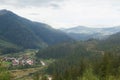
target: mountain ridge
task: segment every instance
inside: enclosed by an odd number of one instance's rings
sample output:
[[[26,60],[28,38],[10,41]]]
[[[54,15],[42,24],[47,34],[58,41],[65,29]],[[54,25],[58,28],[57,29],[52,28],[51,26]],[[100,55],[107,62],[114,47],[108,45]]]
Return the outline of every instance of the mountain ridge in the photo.
[[[17,46],[19,46],[23,48],[24,49],[33,48],[31,49],[36,48],[43,48],[47,46],[57,44],[68,41],[69,43],[69,41],[73,41],[73,39],[71,38],[65,33],[61,31],[57,30],[53,28],[47,24],[38,22],[35,22],[19,16],[16,14],[8,10],[1,10],[0,13],[1,14],[0,17],[0,40],[3,40],[10,43],[15,44]]]

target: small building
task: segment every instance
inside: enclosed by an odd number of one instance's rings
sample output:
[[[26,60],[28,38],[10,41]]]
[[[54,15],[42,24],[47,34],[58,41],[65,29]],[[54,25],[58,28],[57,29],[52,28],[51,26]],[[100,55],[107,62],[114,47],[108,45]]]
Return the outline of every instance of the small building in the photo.
[[[15,66],[19,65],[19,60],[15,59],[13,60],[12,61],[12,65]]]
[[[33,60],[27,59],[26,62],[28,65],[33,65]]]

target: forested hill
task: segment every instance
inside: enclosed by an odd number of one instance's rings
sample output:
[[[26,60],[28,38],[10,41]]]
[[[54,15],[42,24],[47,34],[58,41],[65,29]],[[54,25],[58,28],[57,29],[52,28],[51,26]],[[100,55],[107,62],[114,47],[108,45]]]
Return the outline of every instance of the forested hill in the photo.
[[[105,50],[109,52],[120,53],[120,32],[117,33],[110,36],[105,40],[103,40],[99,41],[98,48],[102,50]]]
[[[52,76],[53,80],[120,80],[120,76],[119,78],[120,72],[119,73],[120,63],[120,44],[119,46],[120,40],[120,32],[109,37],[108,39],[100,41],[96,40],[92,40],[92,39],[85,42],[78,42],[70,44],[69,43],[57,45],[43,50],[41,50],[37,53],[37,57],[45,59],[55,59],[55,61],[53,64],[49,65],[48,69],[46,71],[48,74]]]
[[[79,42],[69,43],[65,43],[53,46],[40,50],[38,50],[40,51],[36,54],[38,58],[51,59],[51,58],[56,59],[58,59],[69,56],[70,55],[75,54],[81,52],[85,53],[88,48],[92,48],[91,49],[93,48],[91,47],[96,45],[96,42],[92,41],[94,42],[90,41],[88,42]],[[87,54],[83,54],[81,55],[85,55]]]
[[[74,40],[70,38],[66,35],[66,34],[58,30],[51,28],[52,27],[48,25],[43,23],[35,22],[29,20],[21,17],[10,11],[6,10],[0,10],[0,40],[10,43],[23,48],[42,48],[48,45],[50,45],[60,43],[67,41],[69,41],[67,42]]]
[[[66,56],[68,56],[72,54],[74,54],[78,51],[79,53],[79,49],[81,51],[92,51],[94,54],[94,52],[97,53],[109,52],[114,53],[119,53],[120,51],[120,32],[115,34],[114,34],[107,38],[108,39],[102,40],[98,40],[92,39],[85,41],[81,41],[70,43],[65,43],[49,47],[45,49],[39,50],[38,54],[37,52],[37,57],[42,58],[52,58],[57,59],[62,58]]]

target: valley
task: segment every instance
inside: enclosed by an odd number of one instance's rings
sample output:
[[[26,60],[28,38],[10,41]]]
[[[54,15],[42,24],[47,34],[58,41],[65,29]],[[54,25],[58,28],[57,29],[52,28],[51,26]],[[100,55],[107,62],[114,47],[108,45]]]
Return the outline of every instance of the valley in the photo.
[[[0,10],[0,80],[120,80],[120,28],[119,26],[115,27],[107,28],[90,28],[82,26],[74,27],[75,28],[61,29],[55,29],[53,28],[49,25],[45,23],[37,22],[29,20],[18,15],[8,10]]]

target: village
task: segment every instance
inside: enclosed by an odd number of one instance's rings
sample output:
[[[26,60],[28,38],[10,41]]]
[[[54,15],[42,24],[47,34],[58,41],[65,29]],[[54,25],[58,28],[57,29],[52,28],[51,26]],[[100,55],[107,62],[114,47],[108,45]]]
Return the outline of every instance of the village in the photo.
[[[2,61],[7,62],[8,62],[13,66],[19,66],[30,65],[34,65],[35,61],[34,59],[30,58],[29,57],[25,55],[26,56],[19,57],[15,58],[17,57],[4,57],[3,56]]]

